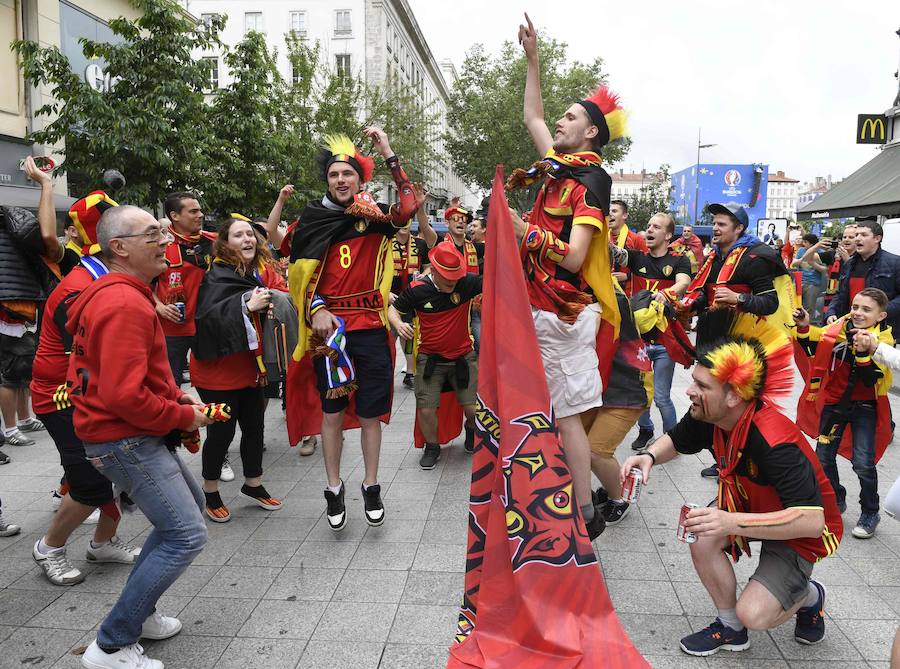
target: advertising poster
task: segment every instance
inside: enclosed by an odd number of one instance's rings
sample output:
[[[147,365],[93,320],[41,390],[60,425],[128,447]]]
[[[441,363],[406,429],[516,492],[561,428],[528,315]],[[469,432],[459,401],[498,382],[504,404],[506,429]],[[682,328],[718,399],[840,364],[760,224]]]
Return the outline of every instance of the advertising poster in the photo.
[[[694,222],[695,211],[698,225],[710,224],[706,206],[710,203],[737,203],[746,208],[750,221],[749,232],[756,233],[758,220],[765,217],[766,209],[766,194],[768,179],[768,164],[699,164],[699,171],[696,164],[673,174],[671,178],[671,210],[675,212],[676,221],[681,224]],[[695,204],[695,192],[698,196]],[[699,189],[697,179],[699,175]]]

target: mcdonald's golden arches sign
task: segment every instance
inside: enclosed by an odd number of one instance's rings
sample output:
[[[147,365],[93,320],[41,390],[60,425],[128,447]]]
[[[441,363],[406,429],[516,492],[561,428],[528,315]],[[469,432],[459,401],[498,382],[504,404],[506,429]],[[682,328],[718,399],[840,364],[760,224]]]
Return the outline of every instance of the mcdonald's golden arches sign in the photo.
[[[885,117],[881,114],[859,114],[857,122],[856,144],[886,144],[886,122]]]

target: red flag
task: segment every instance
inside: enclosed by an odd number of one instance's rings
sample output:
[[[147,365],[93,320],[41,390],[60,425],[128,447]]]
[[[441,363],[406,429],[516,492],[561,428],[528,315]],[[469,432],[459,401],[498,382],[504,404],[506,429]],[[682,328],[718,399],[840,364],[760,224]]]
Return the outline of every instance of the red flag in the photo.
[[[494,180],[485,253],[485,274],[476,425],[476,449],[473,457],[464,602],[461,609],[456,643],[451,648],[447,669],[568,669],[649,667],[631,643],[615,614],[574,496],[572,478],[560,448],[513,229],[504,192],[502,168],[498,167]]]
[[[437,413],[438,425],[438,444],[449,444],[461,434],[463,427],[464,410],[457,400],[456,391],[451,390],[442,392]],[[424,448],[425,438],[421,431],[417,410],[414,428],[414,448]]]

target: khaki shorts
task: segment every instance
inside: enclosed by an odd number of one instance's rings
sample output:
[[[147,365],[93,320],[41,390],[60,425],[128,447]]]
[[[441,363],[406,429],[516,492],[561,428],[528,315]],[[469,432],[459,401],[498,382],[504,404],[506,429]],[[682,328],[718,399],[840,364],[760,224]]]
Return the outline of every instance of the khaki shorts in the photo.
[[[557,418],[569,417],[602,405],[602,388],[599,370],[599,362],[596,351],[596,337],[600,321],[600,305],[595,303],[586,306],[574,324],[568,324],[560,320],[557,314],[532,308],[532,313],[551,400]]]
[[[813,563],[803,558],[783,542],[762,540],[758,567],[750,579],[755,580],[765,587],[779,602],[784,610],[788,611],[807,597],[808,585],[813,568]]]
[[[591,451],[600,456],[611,457],[645,409],[641,408],[614,408],[602,407],[594,411],[589,411],[582,415],[584,425],[587,432]]]
[[[416,362],[416,372],[414,380],[414,391],[418,408],[439,408],[441,395],[446,385],[455,390],[458,403],[463,406],[475,404],[478,378],[477,356],[473,351],[465,355],[469,373],[468,387],[458,388],[455,363],[437,363],[429,379],[425,380],[423,376],[428,354],[418,354]]]

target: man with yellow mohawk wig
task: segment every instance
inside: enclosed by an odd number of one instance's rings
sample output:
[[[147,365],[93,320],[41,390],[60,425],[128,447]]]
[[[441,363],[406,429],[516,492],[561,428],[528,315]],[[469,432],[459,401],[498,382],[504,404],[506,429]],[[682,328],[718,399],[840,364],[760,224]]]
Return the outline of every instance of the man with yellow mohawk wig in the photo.
[[[421,202],[390,146],[386,133],[370,126],[364,132],[389,167],[401,201],[390,207],[376,203],[369,193],[361,192],[361,186],[372,179],[375,161],[361,153],[347,136],[328,136],[318,159],[328,191],[321,200],[308,203],[301,214],[291,240],[289,287],[299,313],[298,344],[289,370],[286,396],[289,440],[294,445],[304,436],[321,434],[327,478],[325,494],[329,527],[335,531],[343,530],[347,519],[340,468],[343,429],[360,426],[365,472],[361,487],[366,520],[372,527],[383,524],[385,516],[377,475],[381,441],[380,420],[387,421],[392,407],[393,355],[387,328],[387,310],[393,273],[391,238],[399,228],[405,228]]]
[[[600,149],[609,143],[625,136],[625,115],[615,94],[601,86],[590,98],[573,103],[556,123],[552,136],[544,118],[536,31],[526,14],[527,26],[519,26],[519,41],[525,51],[528,66],[524,100],[525,124],[539,153],[545,157],[526,170],[515,169],[507,182],[507,190],[528,186],[545,179],[527,223],[516,215],[512,217],[520,240],[534,322],[556,421],[573,479],[575,494],[591,539],[602,531],[602,522],[592,503],[590,484],[590,445],[579,414],[602,405],[601,358],[608,373],[620,321],[611,272],[607,218],[609,212],[611,179],[601,165]]]
[[[697,537],[690,550],[694,567],[717,609],[718,617],[708,627],[681,639],[681,649],[689,655],[706,656],[722,650],[741,651],[750,647],[747,629],[769,630],[796,616],[794,638],[800,644],[816,644],[824,638],[825,587],[810,578],[815,563],[836,551],[844,529],[833,490],[816,456],[799,429],[773,402],[788,397],[793,386],[793,343],[784,330],[752,315],[723,310],[711,313],[697,346],[697,361],[687,393],[692,406],[676,427],[639,454],[626,459],[620,474],[621,479],[633,467],[641,468],[646,482],[652,487],[651,466],[668,462],[680,454],[692,454],[711,449],[720,470],[717,504],[689,510],[683,527]],[[729,554],[735,563],[742,554],[751,555],[750,541],[760,541],[758,566],[737,598],[735,573],[727,558]]]

